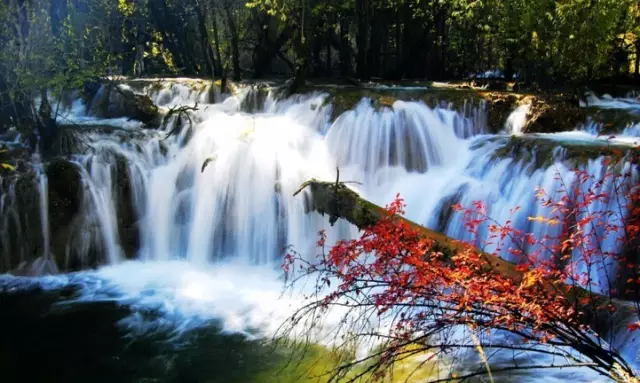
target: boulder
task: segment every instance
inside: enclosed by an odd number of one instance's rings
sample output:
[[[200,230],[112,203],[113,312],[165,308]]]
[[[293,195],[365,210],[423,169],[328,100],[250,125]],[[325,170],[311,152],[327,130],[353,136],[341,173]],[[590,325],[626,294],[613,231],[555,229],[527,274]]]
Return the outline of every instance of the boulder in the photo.
[[[80,209],[82,201],[81,178],[80,171],[77,165],[64,159],[55,159],[46,166],[46,173],[48,180],[49,213],[50,225],[52,231],[69,225]]]
[[[147,95],[137,93],[129,86],[117,84],[107,84],[101,86],[95,93],[91,93],[95,90],[95,85],[91,86],[86,86],[85,101],[90,106],[89,113],[96,116],[104,118],[119,118],[123,117],[140,121],[148,128],[154,128],[158,127],[161,121],[161,114],[159,109]]]
[[[5,194],[3,203],[1,207],[0,234],[0,272],[5,272],[14,269],[24,262],[30,261],[36,258],[41,251],[43,242],[42,237],[39,196],[39,188],[37,175],[32,168],[27,171],[17,171],[12,175],[2,178],[1,193]]]
[[[522,103],[530,103],[531,107],[529,111],[528,120],[524,130],[531,133],[551,133],[572,130],[577,126],[585,121],[586,117],[585,110],[580,108],[577,100],[562,94],[547,97],[535,96],[529,96],[522,100]]]
[[[116,200],[116,213],[118,220],[118,227],[121,246],[126,257],[133,258],[138,252],[140,245],[140,235],[133,192],[131,185],[131,175],[127,158],[118,154],[116,157],[116,172],[115,176],[116,182],[115,196]]]

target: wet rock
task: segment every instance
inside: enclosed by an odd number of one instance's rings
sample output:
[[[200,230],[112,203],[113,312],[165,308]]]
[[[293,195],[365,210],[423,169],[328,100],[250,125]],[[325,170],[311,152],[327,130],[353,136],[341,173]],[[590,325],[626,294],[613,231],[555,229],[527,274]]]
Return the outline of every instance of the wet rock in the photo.
[[[602,156],[607,156],[613,159],[620,159],[629,154],[638,152],[638,149],[627,145],[617,145],[607,141],[585,141],[553,139],[540,135],[531,134],[529,135],[493,138],[490,140],[502,142],[502,146],[495,151],[492,156],[495,160],[512,159],[517,162],[533,163],[535,169],[547,168],[558,160],[563,160],[570,166],[579,166]]]
[[[493,91],[509,91],[513,89],[513,85],[508,82],[503,80],[493,79],[478,79],[473,82],[472,87],[477,87]]]
[[[87,135],[96,134],[106,136],[110,140],[120,143],[130,143],[146,139],[148,136],[145,131],[134,129],[128,129],[110,125],[82,124],[73,124],[69,125],[63,124],[59,126],[59,133],[53,144],[55,152],[61,156],[66,156],[76,154],[83,154],[94,150],[95,149]]]
[[[75,224],[81,209],[83,192],[80,171],[76,164],[61,158],[51,161],[46,167],[46,173],[48,181],[50,243],[51,254],[59,270],[76,270],[82,268],[78,264],[78,255],[70,248],[70,244],[78,240],[73,237],[75,232],[83,230]]]
[[[23,168],[22,164],[30,158],[31,154],[29,149],[20,145],[7,145],[0,142],[0,164],[5,164],[0,167],[0,176],[10,177]]]
[[[603,109],[595,107],[586,108],[586,114],[591,121],[595,123],[600,124],[601,128],[599,131],[602,134],[618,134],[628,127],[633,125],[640,124],[640,115],[630,110],[618,109]]]
[[[506,122],[509,116],[518,105],[519,97],[513,94],[493,93],[486,93],[484,97],[487,99],[488,105],[488,125],[493,132],[497,132],[503,129]]]
[[[536,95],[501,92],[477,92],[488,104],[488,124],[492,131],[496,132],[502,130],[510,114],[519,106],[525,104],[530,105],[524,132],[531,133],[549,133],[574,130],[580,124],[585,122],[586,116],[585,110],[579,107],[579,101],[570,94]]]
[[[48,189],[50,225],[52,229],[68,226],[74,217],[80,211],[81,197],[81,178],[79,168],[73,163],[63,159],[55,159],[46,166],[46,174],[49,182]]]
[[[94,98],[99,93],[103,86],[102,82],[96,81],[88,81],[84,83],[83,87],[80,92],[80,95],[86,105],[91,105]]]
[[[585,110],[580,108],[577,100],[565,95],[560,94],[548,97],[540,97],[530,96],[522,100],[522,103],[530,103],[531,105],[525,130],[534,133],[550,133],[573,130],[577,126],[585,121],[586,117]]]
[[[247,96],[243,98],[240,108],[243,111],[250,113],[254,113],[262,110],[265,103],[268,97],[272,90],[267,84],[260,83],[250,86],[249,88]]]
[[[2,178],[2,185],[0,189],[0,194],[5,194],[1,208],[0,233],[0,272],[5,272],[14,269],[24,262],[28,262],[34,259],[42,250],[42,235],[40,214],[39,191],[37,176],[33,169],[23,172],[16,172],[10,176]]]
[[[117,155],[115,172],[116,186],[115,194],[116,200],[116,214],[118,218],[118,226],[121,243],[122,248],[127,258],[132,258],[137,254],[140,244],[140,233],[137,220],[136,209],[134,205],[134,197],[131,185],[131,175],[127,158],[121,155]]]
[[[461,198],[469,189],[469,185],[466,184],[461,186],[453,193],[441,201],[437,210],[437,225],[436,230],[442,233],[446,232],[447,226],[449,225],[452,216],[454,212],[453,205],[460,202]]]
[[[104,118],[128,118],[140,121],[147,127],[152,128],[158,127],[161,121],[161,114],[159,109],[148,96],[134,92],[131,87],[114,84],[106,84],[99,89],[91,99],[89,112],[93,115]]]

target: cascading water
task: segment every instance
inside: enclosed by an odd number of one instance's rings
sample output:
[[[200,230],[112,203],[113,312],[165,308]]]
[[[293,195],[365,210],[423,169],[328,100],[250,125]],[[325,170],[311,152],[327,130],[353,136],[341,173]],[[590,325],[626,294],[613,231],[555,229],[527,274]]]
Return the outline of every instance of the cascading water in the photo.
[[[511,113],[506,122],[505,127],[507,133],[514,134],[518,134],[522,133],[527,121],[527,116],[530,110],[531,104],[524,104],[519,106]]]
[[[640,140],[640,123],[630,123],[623,127],[621,131],[617,132],[609,132],[609,135],[624,137],[627,137],[633,140],[633,139]],[[590,134],[598,136],[606,135],[606,132],[604,128],[604,124],[602,123],[595,122],[591,120],[586,123],[582,130]]]
[[[229,257],[250,264],[271,264],[278,261],[286,245],[309,251],[308,235],[321,229],[324,221],[317,216],[305,214],[304,200],[291,196],[301,183],[312,177],[330,179],[335,171],[335,165],[320,134],[329,112],[322,107],[325,95],[314,95],[293,101],[278,103],[268,100],[264,113],[250,115],[240,112],[242,98],[230,97],[220,104],[203,103],[203,94],[207,92],[188,91],[184,85],[172,84],[159,90],[155,86],[148,89],[157,102],[166,106],[199,105],[191,127],[186,119],[180,122],[187,127],[174,137],[165,138],[166,133],[172,130],[180,117],[174,116],[160,132],[145,132],[139,137],[119,142],[108,134],[93,133],[84,136],[93,150],[86,154],[74,156],[83,180],[85,223],[79,225],[83,231],[97,235],[79,237],[72,247],[79,248],[93,241],[102,247],[106,263],[114,264],[124,259],[118,227],[120,205],[129,203],[113,192],[127,183],[131,200],[140,234],[140,249],[135,258],[150,260],[167,260],[182,258],[201,264]],[[74,108],[65,120],[87,122],[87,112]]]
[[[610,95],[606,94],[601,97],[599,97],[592,93],[586,95],[586,99],[580,101],[580,107],[596,107],[604,109],[610,109],[629,110],[635,112],[640,111],[640,100],[632,95],[631,94],[623,98],[615,98]]]
[[[341,167],[354,168],[352,176],[360,178],[364,175],[367,187],[372,188],[387,181],[397,167],[413,172],[422,173],[434,167],[446,168],[457,162],[460,152],[458,145],[464,142],[456,134],[464,135],[478,134],[471,129],[456,129],[456,118],[462,118],[451,110],[438,108],[432,109],[421,103],[396,101],[392,109],[386,108],[379,111],[374,109],[368,99],[364,99],[354,110],[343,113],[331,126],[326,137],[327,145]]]
[[[35,165],[38,173],[40,213],[40,217],[42,232],[42,247],[43,251],[42,256],[42,262],[39,269],[35,274],[57,273],[57,267],[51,258],[50,241],[49,207],[48,194],[48,181],[47,176],[42,165],[38,160]]]
[[[144,130],[139,123],[118,119],[98,119],[79,101],[60,120],[76,124],[90,150],[71,156],[81,178],[81,207],[71,226],[64,258],[69,264],[75,255],[83,267],[106,264],[111,266],[81,275],[107,282],[85,283],[80,299],[123,295],[142,311],[153,305],[182,327],[197,326],[212,318],[221,319],[225,328],[235,332],[257,327],[269,334],[299,300],[278,300],[279,274],[275,271],[287,244],[311,258],[315,253],[315,233],[328,226],[327,219],[315,214],[306,214],[305,199],[291,196],[301,183],[311,178],[334,180],[336,166],[341,169],[341,179],[362,182],[358,189],[366,197],[379,204],[388,203],[398,192],[406,199],[410,219],[460,239],[470,239],[457,215],[452,214],[449,207],[456,201],[468,206],[477,199],[487,202],[490,215],[502,223],[511,219],[515,227],[543,236],[554,229],[527,219],[545,213],[534,198],[537,185],[549,191],[557,190],[560,178],[569,184],[573,176],[560,150],[555,151],[550,165],[541,166],[529,157],[515,158],[496,156],[507,145],[505,136],[486,136],[486,107],[466,106],[462,114],[447,108],[430,108],[419,102],[396,101],[391,108],[375,109],[367,99],[332,122],[326,94],[315,93],[279,101],[271,94],[261,97],[249,88],[214,105],[210,90],[199,85],[197,89],[180,83],[143,84],[142,91],[151,95],[155,103],[167,109],[184,105],[199,106],[192,116],[193,126],[183,117],[174,115],[160,131]],[[16,194],[12,188],[0,198],[3,223],[2,238],[22,234],[8,223],[17,217],[9,200]],[[329,231],[329,242],[355,235],[355,229],[342,222]],[[513,133],[521,131],[527,111],[524,106],[515,111],[508,130]],[[588,174],[599,175],[603,173],[602,161],[596,158],[583,165]],[[142,325],[144,315],[131,316],[124,323],[134,328]],[[46,182],[40,182],[41,196],[48,194]],[[547,140],[571,138],[550,135],[540,138]],[[508,213],[515,205],[523,208],[513,216]],[[166,137],[179,123],[179,133]],[[122,264],[127,259],[147,261]],[[135,250],[125,249],[133,241]],[[12,249],[2,249],[5,257]],[[117,129],[104,130],[106,124]]]

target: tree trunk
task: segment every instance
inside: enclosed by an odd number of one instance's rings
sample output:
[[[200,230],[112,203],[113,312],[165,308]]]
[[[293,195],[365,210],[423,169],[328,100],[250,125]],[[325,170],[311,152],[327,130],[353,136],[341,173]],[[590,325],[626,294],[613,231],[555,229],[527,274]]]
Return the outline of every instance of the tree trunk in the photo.
[[[347,77],[351,76],[351,52],[350,45],[348,37],[348,22],[344,16],[340,20],[340,49],[339,53],[340,63],[340,72],[343,77]]]
[[[272,43],[270,37],[272,26],[272,18],[255,11],[254,14],[254,18],[257,25],[256,26],[259,32],[258,41],[254,49],[253,55],[254,67],[254,78],[260,78],[267,74],[271,74],[271,62],[274,55],[271,54],[272,48],[271,49]]]
[[[183,52],[176,43],[173,32],[168,29],[168,26],[173,25],[174,21],[170,18],[171,12],[168,8],[165,0],[154,1],[149,2],[149,7],[152,18],[156,25],[157,30],[161,31],[164,43],[171,54],[175,65],[179,70],[184,70],[186,66],[186,57],[183,56]]]
[[[369,77],[374,76],[379,76],[380,72],[380,61],[382,38],[383,40],[382,33],[385,27],[383,24],[380,13],[375,12],[371,19],[371,28],[368,52],[367,53],[367,73]]]
[[[138,43],[135,48],[136,54],[135,53],[135,58],[134,73],[136,77],[141,77],[144,72],[144,44],[142,43]]]
[[[300,25],[298,29],[297,38],[295,38],[294,42],[296,58],[293,84],[290,89],[293,94],[306,83],[306,74],[309,60],[308,41],[305,33],[306,17],[306,0],[301,0],[300,19]]]
[[[271,27],[263,28],[262,27],[266,22],[257,21],[262,33],[260,36],[259,44],[256,45],[254,52],[254,78],[259,78],[266,74],[271,73],[271,63],[273,59],[278,53],[284,44],[289,41],[294,31],[292,26],[288,24],[276,39],[272,40],[270,36],[271,32]]]
[[[12,121],[16,118],[13,114],[13,108],[7,85],[5,78],[1,72],[0,75],[0,134],[5,132],[7,129],[13,125]]]
[[[67,17],[68,13],[67,4],[66,0],[51,0],[50,7],[50,21],[52,33],[53,37],[59,38],[61,33],[61,26],[64,21]]]
[[[332,76],[332,71],[331,42],[331,37],[329,33],[328,34],[326,38],[326,57],[327,55],[326,64],[326,72],[328,76]]]
[[[636,77],[640,77],[640,37],[637,37],[635,43],[635,75]]]
[[[433,74],[437,79],[441,79],[445,78],[446,72],[445,54],[447,41],[446,40],[446,24],[448,13],[448,7],[445,5],[436,12],[436,19],[435,23],[436,27],[436,40],[437,44],[436,49],[436,55],[437,59]]]
[[[414,37],[413,34],[417,33],[414,29],[413,14],[409,5],[409,2],[405,2],[402,13],[403,22],[402,23],[402,53],[399,64],[398,77],[408,76],[412,76],[412,50]]]
[[[219,31],[217,21],[217,17],[214,13],[211,17],[214,39],[214,45],[216,60],[214,60],[215,66],[214,65],[215,72],[218,76],[222,76],[222,59],[220,49],[220,44]]]
[[[357,53],[356,62],[357,66],[356,71],[358,78],[362,80],[368,80],[370,76],[368,67],[369,33],[370,29],[369,0],[356,0],[356,18],[357,30],[356,37]]]
[[[208,14],[208,8],[203,0],[196,2],[195,11],[198,23],[198,29],[200,36],[200,43],[203,57],[205,60],[204,73],[208,74],[213,76],[216,68],[214,55],[212,51],[211,44],[207,27],[205,14]]]
[[[230,32],[231,38],[232,61],[233,69],[233,81],[240,81],[241,77],[240,58],[239,41],[239,37],[237,29],[231,8],[228,4],[224,9],[226,14],[227,27],[228,27]]]
[[[32,122],[38,127],[40,149],[42,154],[47,156],[52,154],[52,147],[57,135],[57,125],[52,115],[52,109],[49,102],[46,89],[41,89],[41,102],[38,114],[38,119]]]
[[[315,36],[313,38],[311,44],[313,55],[313,61],[311,65],[313,69],[313,76],[321,76],[323,71],[324,66],[322,62],[321,57],[323,46],[323,40],[321,36]]]
[[[344,219],[361,229],[374,224],[388,213],[385,209],[363,198],[342,183],[324,182],[313,179],[302,184],[294,196],[299,194],[307,187],[311,194],[306,194],[306,206],[309,211],[316,211],[322,215],[327,214],[332,224],[338,219]],[[581,317],[585,324],[597,327],[598,314],[591,311],[592,307],[602,304],[611,304],[617,309],[616,314],[628,319],[637,317],[633,305],[589,292],[579,287],[572,287],[560,282],[543,280],[544,287],[551,294],[559,294],[575,304],[585,315]],[[438,232],[426,228],[402,217],[397,217],[411,228],[418,231],[421,236],[433,240],[437,249],[448,259],[460,252],[468,249],[470,245],[458,241]],[[477,254],[484,260],[485,264],[482,269],[484,273],[493,273],[512,280],[518,284],[522,282],[524,273],[516,269],[516,265],[506,261],[499,257],[476,249]],[[582,298],[592,296],[595,302],[591,301],[585,306],[581,302]],[[602,312],[598,315],[604,316]]]

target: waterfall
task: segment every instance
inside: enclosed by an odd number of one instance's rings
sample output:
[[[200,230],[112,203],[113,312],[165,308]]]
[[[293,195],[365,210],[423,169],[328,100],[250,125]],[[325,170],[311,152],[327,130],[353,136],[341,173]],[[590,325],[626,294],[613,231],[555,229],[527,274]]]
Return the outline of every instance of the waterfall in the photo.
[[[631,96],[633,95],[628,95],[628,97],[619,98],[615,98],[608,94],[604,94],[601,98],[597,96],[591,92],[587,94],[586,99],[580,101],[580,107],[595,107],[605,109],[610,109],[627,110],[635,112],[640,111],[640,100],[636,97]]]
[[[217,101],[215,95],[214,86],[210,80],[206,80],[182,78],[175,78],[173,79],[162,79],[146,81],[147,80],[136,80],[133,85],[142,93],[148,94],[156,105],[163,107],[167,107],[182,106],[188,104],[194,104],[197,102],[201,104],[209,104]]]
[[[371,187],[388,180],[389,170],[398,167],[410,172],[422,173],[434,167],[446,167],[457,162],[459,155],[456,150],[447,152],[447,148],[465,147],[464,141],[456,136],[455,121],[457,113],[450,110],[438,108],[432,109],[421,103],[396,101],[392,108],[374,109],[369,99],[363,99],[354,109],[339,116],[329,129],[326,139],[328,146],[340,167],[354,168],[357,175],[365,175],[365,184]]]
[[[506,132],[512,134],[521,134],[527,122],[527,116],[530,110],[531,104],[523,104],[518,107],[511,113],[507,119],[505,126]]]
[[[327,128],[330,109],[323,105],[326,95],[314,94],[277,102],[268,96],[261,112],[250,114],[241,112],[245,97],[252,97],[250,89],[214,105],[203,101],[203,92],[191,91],[184,85],[171,83],[160,88],[156,85],[145,85],[144,89],[159,103],[168,106],[200,104],[198,110],[193,114],[193,127],[185,120],[180,134],[167,138],[166,134],[178,121],[178,117],[173,118],[160,131],[140,131],[138,127],[127,124],[121,127],[124,139],[117,138],[113,131],[85,133],[83,137],[93,150],[72,157],[79,170],[83,188],[82,218],[76,227],[83,234],[76,235],[69,245],[67,259],[78,253],[82,264],[91,264],[92,252],[101,248],[102,263],[116,264],[128,257],[160,261],[183,259],[202,264],[229,258],[248,264],[278,264],[288,244],[312,254],[314,241],[308,241],[309,233],[315,233],[325,226],[325,219],[319,216],[305,214],[305,199],[293,197],[294,191],[309,178],[334,179],[336,164],[332,158],[322,134]],[[135,215],[133,224],[139,229],[140,245],[137,254],[124,254],[121,230],[123,215]],[[63,118],[79,124],[102,125],[103,119],[88,116],[88,111],[75,105]],[[341,223],[333,232],[337,237],[346,236],[351,228]],[[115,192],[124,188],[128,190],[127,195]],[[132,205],[134,212],[126,212],[127,205]]]
[[[43,256],[46,261],[50,258],[50,232],[49,221],[48,192],[48,180],[43,168],[42,170],[41,168],[39,178],[39,184],[40,188],[39,192],[40,198],[40,215],[42,231],[43,241]]]
[[[586,127],[581,131],[533,136],[522,132],[529,106],[519,106],[508,119],[505,134],[486,134],[503,127],[487,127],[486,105],[465,104],[458,112],[448,105],[432,108],[419,101],[398,101],[378,109],[366,97],[353,108],[333,118],[329,94],[316,92],[280,100],[276,92],[263,87],[247,87],[214,103],[210,83],[173,80],[159,83],[143,81],[132,88],[148,95],[165,110],[182,105],[198,106],[190,121],[175,115],[158,130],[143,129],[141,123],[120,118],[98,118],[79,99],[60,117],[60,123],[73,123],[89,149],[68,158],[79,176],[80,207],[68,226],[62,255],[51,253],[53,227],[49,228],[50,203],[47,199],[54,179],[47,179],[43,168],[36,180],[29,178],[20,182],[37,184],[40,198],[39,215],[45,257],[54,255],[61,268],[84,268],[109,265],[89,275],[109,281],[85,287],[84,297],[108,296],[111,283],[142,307],[159,306],[186,328],[204,318],[222,318],[225,328],[236,331],[263,326],[271,331],[276,320],[283,319],[297,300],[277,302],[280,274],[276,271],[288,245],[313,260],[317,231],[328,228],[328,243],[357,236],[357,229],[341,221],[331,228],[326,217],[307,212],[306,196],[292,197],[302,182],[312,179],[335,180],[337,166],[342,180],[361,182],[355,189],[373,202],[385,205],[399,192],[408,205],[407,218],[461,240],[473,240],[462,224],[462,217],[450,211],[453,203],[469,206],[478,199],[487,203],[489,215],[501,224],[511,221],[513,226],[541,237],[557,235],[557,228],[527,219],[549,213],[536,199],[535,190],[538,186],[553,194],[563,183],[571,185],[576,178],[566,150],[555,146],[568,140],[599,144],[598,127]],[[0,254],[4,271],[17,259],[27,261],[33,212],[24,213],[18,180],[3,180],[0,198]],[[510,134],[531,138],[556,148],[543,156],[523,149],[509,155]],[[601,158],[590,158],[578,167],[597,178],[607,170]],[[603,280],[619,266],[605,263],[595,279]],[[483,226],[476,244],[491,252],[496,247],[483,244],[488,232]],[[619,245],[613,237],[605,239],[604,251],[617,251]],[[634,136],[638,126],[626,128],[618,144]],[[500,255],[511,261],[520,261],[504,249]],[[636,181],[639,170],[624,164]],[[131,317],[127,325],[138,326],[141,317]],[[603,212],[613,206],[598,204],[594,208]],[[598,190],[612,191],[612,184],[604,184]],[[280,312],[273,320],[267,312],[272,309]],[[509,211],[518,205],[521,209],[512,215]],[[182,125],[175,135],[167,134]]]
[[[278,100],[278,88],[262,85],[245,87],[218,103],[213,103],[211,81],[180,79],[165,81],[135,80],[129,89],[148,94],[160,107],[169,108],[184,105],[199,105],[190,122],[175,115],[160,130],[144,130],[139,123],[118,118],[105,119],[91,116],[91,107],[77,100],[60,118],[61,123],[72,121],[92,150],[71,157],[81,177],[82,211],[74,222],[64,258],[86,266],[100,263],[116,264],[126,259],[163,260],[184,259],[201,264],[230,258],[249,264],[276,264],[288,244],[302,251],[313,253],[312,234],[327,225],[324,219],[314,214],[305,214],[305,200],[291,195],[301,183],[311,178],[334,180],[336,167],[340,167],[342,179],[361,182],[358,190],[376,203],[387,204],[398,191],[408,202],[408,217],[458,239],[470,239],[459,218],[449,207],[456,202],[469,206],[475,199],[488,202],[491,214],[499,223],[511,219],[516,227],[541,235],[551,234],[546,226],[526,219],[544,213],[534,199],[536,185],[552,191],[558,188],[558,178],[570,183],[572,175],[559,148],[543,166],[525,152],[521,158],[496,158],[508,143],[499,135],[486,135],[486,105],[465,104],[457,112],[448,104],[432,108],[420,102],[400,101],[377,109],[367,97],[332,121],[332,107],[326,93],[316,92]],[[514,109],[506,124],[507,133],[519,133],[526,122],[529,104]],[[538,136],[544,140],[594,140],[590,134],[565,133]],[[49,254],[46,205],[46,198],[40,202],[45,252]],[[350,226],[343,224],[331,232],[333,239],[349,235]],[[583,167],[590,174],[603,174],[595,158]],[[48,193],[46,176],[39,181],[41,200]],[[179,123],[183,127],[177,135],[166,137]],[[512,218],[507,212],[518,205],[522,209]],[[599,128],[588,125],[586,131],[591,134]],[[8,228],[11,214],[4,216]]]
[[[619,137],[627,137],[640,138],[640,123],[629,123],[624,126],[621,131],[615,132],[609,132],[609,135],[613,135]],[[598,136],[601,135],[607,135],[603,123],[592,121],[594,120],[590,120],[580,129],[590,134]]]

